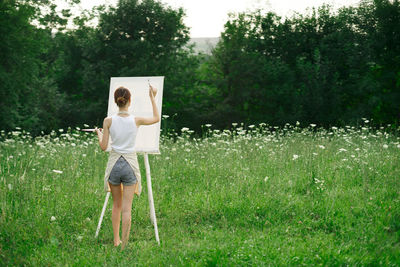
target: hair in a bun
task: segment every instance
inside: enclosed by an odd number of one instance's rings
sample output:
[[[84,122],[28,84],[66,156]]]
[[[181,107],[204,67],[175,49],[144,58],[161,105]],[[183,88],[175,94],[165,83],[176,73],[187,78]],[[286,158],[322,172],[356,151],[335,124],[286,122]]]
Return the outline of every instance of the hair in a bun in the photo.
[[[123,107],[127,104],[130,99],[131,95],[128,89],[124,87],[120,86],[122,87],[117,88],[115,92],[114,93],[114,98],[115,102],[118,106],[119,107]]]
[[[125,106],[127,102],[127,100],[123,97],[118,97],[117,101],[117,105],[120,106]]]

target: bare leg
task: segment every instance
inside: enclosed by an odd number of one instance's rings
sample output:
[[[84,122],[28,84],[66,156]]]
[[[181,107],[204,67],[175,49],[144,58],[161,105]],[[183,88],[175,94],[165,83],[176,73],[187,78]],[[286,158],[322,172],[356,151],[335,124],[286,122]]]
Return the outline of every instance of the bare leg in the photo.
[[[136,186],[136,184],[129,186],[124,186],[123,188],[122,209],[122,249],[124,249],[128,242],[131,225],[131,216],[132,202],[134,194],[134,190]]]
[[[110,184],[111,191],[113,200],[112,217],[112,222],[114,238],[114,246],[118,246],[121,243],[119,235],[120,224],[122,205],[122,197],[123,199],[122,186],[120,185],[114,185]]]

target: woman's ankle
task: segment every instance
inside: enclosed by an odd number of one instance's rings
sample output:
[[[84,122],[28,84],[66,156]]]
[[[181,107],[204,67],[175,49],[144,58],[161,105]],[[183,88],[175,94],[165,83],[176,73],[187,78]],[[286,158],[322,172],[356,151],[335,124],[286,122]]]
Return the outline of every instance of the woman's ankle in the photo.
[[[119,241],[114,241],[114,245],[115,247],[119,246],[122,242],[121,240],[117,240]]]

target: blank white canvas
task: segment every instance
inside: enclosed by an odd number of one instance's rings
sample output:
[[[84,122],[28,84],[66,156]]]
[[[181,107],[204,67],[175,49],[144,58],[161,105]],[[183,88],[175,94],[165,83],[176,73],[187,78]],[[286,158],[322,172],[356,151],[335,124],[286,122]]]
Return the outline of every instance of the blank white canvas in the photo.
[[[136,117],[152,117],[153,115],[152,107],[149,95],[149,82],[153,87],[157,89],[157,94],[155,100],[158,110],[160,118],[160,122],[152,125],[141,125],[138,129],[135,146],[135,152],[142,153],[159,154],[159,144],[162,102],[164,76],[153,76],[151,77],[112,77],[110,83],[110,88],[108,106],[108,111],[107,115],[110,116],[117,114],[119,109],[114,100],[114,92],[118,87],[122,86],[128,89],[131,94],[131,104],[129,108],[129,113]],[[111,151],[111,137],[107,151]]]

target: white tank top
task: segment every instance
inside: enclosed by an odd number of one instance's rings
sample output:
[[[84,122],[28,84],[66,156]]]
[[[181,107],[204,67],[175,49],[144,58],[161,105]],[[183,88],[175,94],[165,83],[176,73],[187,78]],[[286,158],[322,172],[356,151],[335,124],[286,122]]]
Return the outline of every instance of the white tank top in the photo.
[[[111,141],[112,141],[111,146],[113,150],[119,153],[130,153],[134,152],[135,143],[137,132],[137,128],[134,116],[130,115],[126,117],[122,117],[117,115],[112,115],[112,122],[110,127],[110,131]]]

